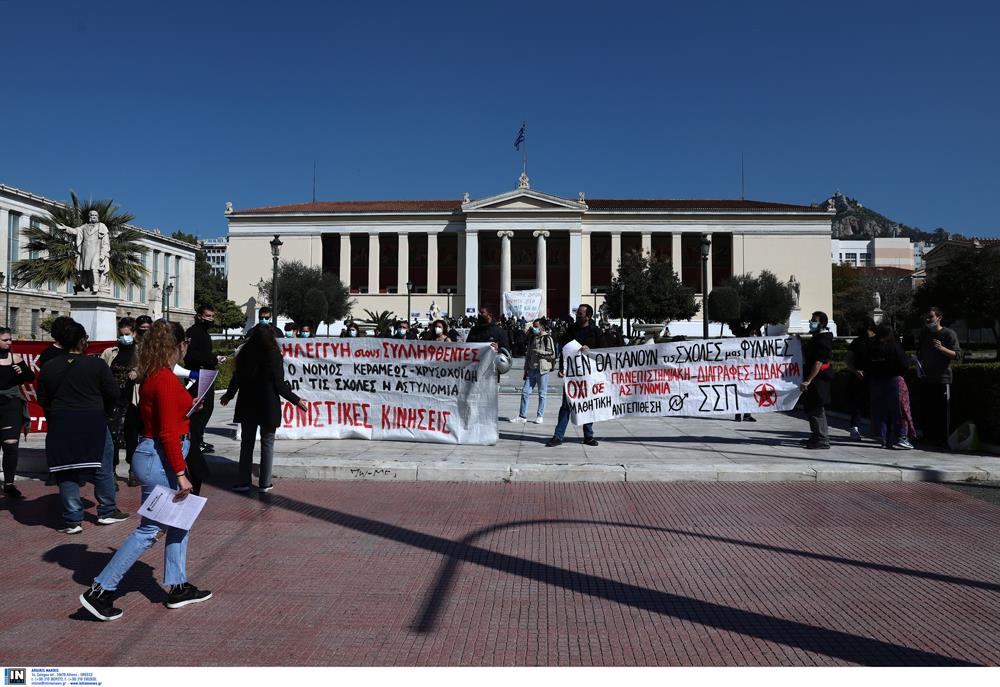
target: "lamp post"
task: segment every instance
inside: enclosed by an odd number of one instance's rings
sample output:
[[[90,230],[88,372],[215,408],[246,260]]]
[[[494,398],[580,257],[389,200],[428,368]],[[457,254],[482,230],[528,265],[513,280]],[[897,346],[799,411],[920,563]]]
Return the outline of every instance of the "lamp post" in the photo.
[[[406,281],[407,299],[407,321],[409,322],[411,318],[411,293],[413,285],[412,281]]]
[[[172,276],[167,279],[168,280],[163,289],[162,303],[164,316],[163,316],[164,320],[169,321],[170,297],[174,289],[174,285],[169,281],[177,278]]]
[[[703,339],[709,338],[709,322],[707,310],[708,292],[708,260],[711,248],[711,240],[708,234],[703,234],[701,241],[702,277],[702,293]]]
[[[592,287],[591,291],[594,299],[594,304],[593,308],[596,314],[597,308],[597,296],[599,292],[597,287]]]
[[[451,297],[454,289],[448,288],[444,290],[448,297],[448,318],[453,320],[454,316],[451,309],[452,305]]]
[[[278,294],[278,264],[280,253],[280,249],[283,244],[280,239],[279,235],[275,234],[273,239],[269,243],[271,249],[273,261],[272,274],[272,286],[271,305],[273,317],[277,318],[278,312],[277,300]]]

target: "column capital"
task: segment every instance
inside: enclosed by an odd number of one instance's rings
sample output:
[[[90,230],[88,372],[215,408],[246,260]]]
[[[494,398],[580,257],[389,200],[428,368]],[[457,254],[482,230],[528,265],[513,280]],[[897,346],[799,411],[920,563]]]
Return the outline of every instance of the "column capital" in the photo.
[[[550,232],[545,230],[537,230],[533,232],[533,236],[537,238],[547,238],[550,236]]]
[[[511,238],[514,236],[514,232],[509,230],[503,230],[497,232],[497,236],[501,238]]]

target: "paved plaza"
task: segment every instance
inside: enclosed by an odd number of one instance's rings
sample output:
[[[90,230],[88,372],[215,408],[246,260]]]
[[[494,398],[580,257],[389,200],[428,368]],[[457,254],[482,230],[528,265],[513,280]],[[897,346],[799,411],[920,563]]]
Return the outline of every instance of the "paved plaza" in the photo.
[[[216,594],[206,603],[170,612],[163,606],[162,543],[156,546],[124,577],[119,602],[125,617],[103,625],[81,610],[76,597],[122,542],[135,520],[107,527],[95,526],[91,512],[82,535],[58,535],[58,496],[41,482],[25,482],[26,502],[0,501],[0,537],[8,564],[0,570],[0,644],[6,665],[386,665],[555,665],[995,665],[1000,663],[1000,507],[943,485],[920,483],[688,483],[544,484],[400,483],[282,480],[271,495],[240,495],[227,490],[236,469],[218,464],[204,513],[192,534],[187,567],[192,581]],[[134,513],[140,490],[122,487],[121,506]]]

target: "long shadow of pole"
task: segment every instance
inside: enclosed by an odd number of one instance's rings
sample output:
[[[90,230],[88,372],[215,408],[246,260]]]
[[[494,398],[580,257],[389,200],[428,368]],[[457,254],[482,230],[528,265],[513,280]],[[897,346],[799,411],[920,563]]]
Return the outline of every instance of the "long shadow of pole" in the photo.
[[[976,664],[940,654],[775,617],[608,579],[489,550],[460,541],[451,540],[383,522],[349,514],[282,496],[273,496],[269,499],[272,504],[347,528],[437,553],[447,557],[445,573],[429,595],[428,604],[441,603],[459,562],[468,562],[594,597],[718,629],[737,633],[854,663],[871,666],[929,665],[938,666],[967,666]],[[414,629],[419,632],[430,631],[432,621],[423,630],[419,621]]]

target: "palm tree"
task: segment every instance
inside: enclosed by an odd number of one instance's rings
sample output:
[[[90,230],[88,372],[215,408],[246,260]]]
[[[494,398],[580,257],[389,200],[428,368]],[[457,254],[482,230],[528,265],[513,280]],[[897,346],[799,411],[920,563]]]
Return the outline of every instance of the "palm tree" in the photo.
[[[128,225],[135,217],[123,211],[110,200],[81,202],[75,193],[71,191],[71,206],[56,206],[51,213],[53,225],[29,227],[23,232],[28,241],[26,248],[30,254],[42,254],[46,256],[16,261],[13,266],[12,283],[18,286],[29,284],[37,288],[48,282],[59,283],[77,283],[76,262],[76,246],[74,237],[54,225],[58,224],[76,227],[86,222],[90,211],[97,211],[100,221],[109,228],[111,249],[109,281],[121,287],[134,286],[143,287],[147,271],[142,261],[147,249],[138,243],[143,234],[137,229]]]

